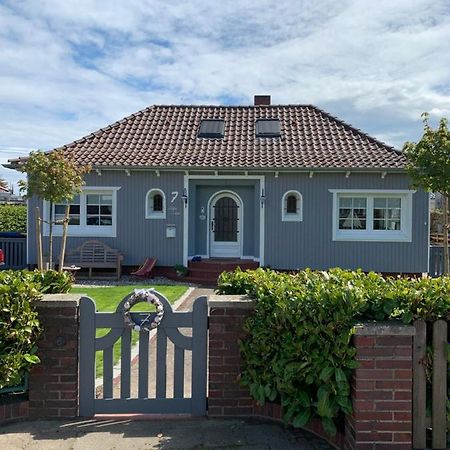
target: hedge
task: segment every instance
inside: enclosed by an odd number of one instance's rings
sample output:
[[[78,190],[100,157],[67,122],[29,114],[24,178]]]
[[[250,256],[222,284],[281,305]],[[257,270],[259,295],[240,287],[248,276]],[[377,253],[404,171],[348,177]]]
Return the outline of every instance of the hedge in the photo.
[[[295,274],[281,273],[266,269],[243,272],[239,269],[231,273],[223,273],[219,278],[218,289],[221,294],[246,294],[256,299],[254,314],[246,321],[245,328],[248,334],[240,343],[244,364],[240,382],[249,387],[254,398],[262,405],[266,400],[282,403],[285,420],[298,427],[304,426],[313,417],[319,417],[329,434],[336,433],[336,423],[342,415],[351,413],[350,384],[351,371],[357,366],[355,359],[356,350],[351,344],[354,326],[358,321],[377,320],[395,320],[410,324],[415,318],[433,321],[442,318],[448,321],[450,313],[450,277],[431,279],[384,278],[377,274],[335,269],[325,272],[306,270]]]
[[[5,232],[10,231],[15,232],[26,233],[27,223],[27,209],[26,205],[0,205],[0,232]]]
[[[70,273],[59,273],[55,271],[40,272],[16,271],[9,270],[0,272],[0,389],[21,384],[24,375],[31,367],[39,362],[36,343],[42,330],[39,324],[38,316],[33,303],[42,297],[42,293],[64,293],[69,291],[73,280]]]

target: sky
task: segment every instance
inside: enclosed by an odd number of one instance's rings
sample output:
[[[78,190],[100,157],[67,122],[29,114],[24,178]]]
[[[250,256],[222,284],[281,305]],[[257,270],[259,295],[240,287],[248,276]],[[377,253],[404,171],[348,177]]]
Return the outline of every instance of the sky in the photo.
[[[273,104],[313,104],[383,141],[398,148],[406,141],[417,140],[422,133],[421,112],[429,112],[433,123],[441,117],[450,117],[450,2],[446,0],[232,0],[213,1],[203,0],[105,0],[0,0],[0,164],[36,149],[50,149],[70,142],[152,104],[252,104],[254,94],[271,94]],[[0,166],[0,176],[15,184],[22,175]]]

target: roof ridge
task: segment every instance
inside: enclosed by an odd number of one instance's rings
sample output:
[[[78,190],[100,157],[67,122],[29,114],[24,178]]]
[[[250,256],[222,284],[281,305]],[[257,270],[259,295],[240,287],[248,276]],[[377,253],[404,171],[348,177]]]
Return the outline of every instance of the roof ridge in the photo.
[[[358,128],[339,118],[338,118],[316,106],[312,104],[306,105],[314,109],[322,114],[327,117],[328,117],[336,122],[340,123],[342,125],[346,128],[358,134],[363,136],[370,141],[383,147],[398,154],[403,154],[402,151],[372,136]]]

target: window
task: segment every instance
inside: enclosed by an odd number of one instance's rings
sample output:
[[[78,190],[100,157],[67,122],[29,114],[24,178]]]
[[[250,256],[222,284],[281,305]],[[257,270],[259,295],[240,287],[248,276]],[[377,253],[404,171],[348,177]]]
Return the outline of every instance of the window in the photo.
[[[92,226],[112,226],[112,194],[86,194],[86,221],[87,225]]]
[[[333,240],[389,241],[410,242],[412,238],[412,195],[415,191],[370,191],[364,192],[337,190],[330,190],[333,194]]]
[[[166,214],[165,196],[162,190],[156,189],[151,189],[146,196],[146,218],[153,219],[166,219]]]
[[[282,202],[282,221],[302,221],[302,198],[301,194],[297,191],[288,191],[283,195]]]
[[[367,223],[367,198],[363,197],[347,197],[341,196],[339,199],[339,230],[365,230]]]
[[[256,122],[256,137],[266,138],[275,137],[281,137],[281,132],[280,121],[277,119],[258,119]]]
[[[111,188],[107,187],[85,187],[82,192],[74,197],[69,206],[69,223],[68,232],[69,236],[94,236],[116,237],[117,192],[120,188],[115,187]],[[54,228],[55,234],[59,236],[62,232],[62,222],[65,213],[66,203],[62,203],[53,205],[53,218],[58,222]],[[44,201],[44,213],[45,217],[50,217],[49,203]],[[49,236],[48,224],[44,224],[44,235]]]
[[[69,210],[69,225],[80,225],[80,196],[76,195],[70,203]],[[56,222],[62,222],[65,216],[65,211],[67,202],[62,203],[54,205],[53,217]]]
[[[200,138],[224,138],[224,120],[218,119],[208,119],[206,120],[202,120],[199,131],[198,136]]]

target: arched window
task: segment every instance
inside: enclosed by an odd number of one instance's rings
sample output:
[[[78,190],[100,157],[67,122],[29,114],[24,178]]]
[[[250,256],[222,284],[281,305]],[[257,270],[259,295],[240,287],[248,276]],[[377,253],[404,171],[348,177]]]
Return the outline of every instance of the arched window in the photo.
[[[282,200],[282,221],[302,221],[302,213],[303,205],[302,198],[301,194],[297,191],[288,191],[283,195]]]
[[[151,189],[146,196],[146,218],[153,219],[166,219],[166,205],[164,192],[159,189]]]

